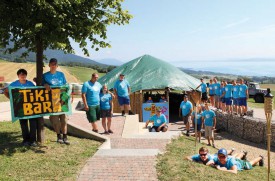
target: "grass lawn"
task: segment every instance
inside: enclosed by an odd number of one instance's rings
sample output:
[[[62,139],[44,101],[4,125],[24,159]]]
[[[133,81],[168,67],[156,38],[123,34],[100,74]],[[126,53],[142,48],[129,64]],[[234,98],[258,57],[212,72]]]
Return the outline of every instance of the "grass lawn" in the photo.
[[[99,74],[99,77],[101,77],[105,75],[105,73],[99,73],[95,70],[90,68],[82,67],[66,67],[62,66],[62,68],[64,68],[68,70],[72,75],[76,77],[82,82],[84,82],[90,80],[91,78],[92,73],[97,73]]]
[[[214,168],[206,166],[205,165],[189,161],[185,159],[188,156],[198,153],[198,149],[202,146],[206,146],[198,143],[197,147],[197,151],[195,151],[194,138],[183,136],[178,139],[174,139],[171,143],[166,146],[166,152],[162,155],[158,155],[157,167],[158,179],[162,181],[180,181],[191,180],[195,181],[199,180],[210,181],[216,180],[229,181],[241,181],[248,180],[246,181],[255,180],[267,180],[267,167],[262,167],[256,166],[251,170],[241,171],[237,173],[239,174],[234,174],[217,170]],[[271,169],[271,174],[270,178],[275,178],[275,171]],[[207,147],[210,149],[210,153],[214,153],[218,151],[211,147]]]
[[[44,146],[38,147],[29,147],[21,146],[22,139],[19,122],[14,123],[8,122],[0,122],[0,180],[76,180],[77,175],[84,165],[86,160],[94,154],[101,143],[86,139],[82,139],[70,136],[69,137],[71,144],[69,146],[56,143],[56,134],[52,131],[46,128],[46,141]]]
[[[262,103],[255,103],[255,102],[253,98],[250,98],[248,101],[248,107],[255,108],[264,108],[264,104]],[[266,88],[264,89],[269,88],[271,89],[271,93],[274,97],[275,95],[275,84],[260,84],[261,89],[262,88]],[[274,105],[275,103],[275,98],[273,98],[274,100]]]

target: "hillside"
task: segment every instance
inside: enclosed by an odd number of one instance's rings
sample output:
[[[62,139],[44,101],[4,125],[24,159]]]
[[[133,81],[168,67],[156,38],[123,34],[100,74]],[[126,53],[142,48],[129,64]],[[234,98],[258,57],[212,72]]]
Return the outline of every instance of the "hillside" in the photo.
[[[11,82],[18,79],[16,73],[18,69],[23,68],[27,70],[28,71],[28,75],[27,79],[32,81],[33,78],[36,77],[36,64],[34,63],[16,63],[4,61],[0,61],[0,76],[4,76],[5,80],[5,82]],[[76,82],[80,82],[77,78],[70,73],[66,68],[58,67],[58,70],[63,72],[64,73],[66,78],[69,83]],[[43,73],[49,71],[49,67],[45,65]]]

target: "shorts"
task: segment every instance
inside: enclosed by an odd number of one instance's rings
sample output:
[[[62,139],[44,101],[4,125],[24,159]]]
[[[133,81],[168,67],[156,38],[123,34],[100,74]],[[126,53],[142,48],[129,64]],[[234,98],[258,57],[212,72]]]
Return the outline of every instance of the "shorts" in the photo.
[[[233,105],[235,106],[239,106],[239,98],[233,98]]]
[[[235,160],[241,164],[241,168],[245,170],[251,170],[253,167],[250,162],[243,160],[235,158],[237,159]]]
[[[225,101],[226,105],[232,105],[232,98],[225,98]]]
[[[241,97],[243,98],[239,98],[239,106],[247,106],[247,98],[245,97]]]
[[[65,127],[67,123],[67,118],[66,114],[63,114],[59,115],[53,115],[49,116],[50,121],[55,131],[56,130],[60,130],[60,129]]]
[[[218,95],[214,95],[215,102],[220,102],[220,96]]]
[[[207,101],[208,99],[207,92],[204,92],[203,94],[202,92],[202,96],[201,100],[203,100]]]
[[[101,110],[103,109],[100,110],[101,114],[101,118],[112,117],[111,113],[111,109],[107,110]]]
[[[125,105],[130,105],[130,100],[129,96],[125,97],[122,97],[118,96],[118,101],[120,106]]]
[[[205,137],[215,138],[214,137],[214,130],[212,130],[213,126],[205,126]]]
[[[199,131],[201,131],[201,127],[202,125],[201,124],[197,124],[197,131],[201,132]]]
[[[153,127],[149,128],[149,132],[159,132],[157,131],[158,127],[159,126],[151,126]],[[159,130],[162,131],[163,131],[164,128],[168,129],[168,126],[166,125],[164,126]]]
[[[220,102],[225,103],[225,98],[224,97],[220,97]]]
[[[213,94],[209,94],[210,97],[213,97],[215,95]]]
[[[182,119],[185,125],[188,123],[190,123],[191,120],[191,116],[183,116],[183,118]]]
[[[87,111],[86,112],[87,118],[90,123],[93,123],[97,121],[98,120],[100,120],[100,106],[98,105],[96,106],[89,106],[89,110]]]

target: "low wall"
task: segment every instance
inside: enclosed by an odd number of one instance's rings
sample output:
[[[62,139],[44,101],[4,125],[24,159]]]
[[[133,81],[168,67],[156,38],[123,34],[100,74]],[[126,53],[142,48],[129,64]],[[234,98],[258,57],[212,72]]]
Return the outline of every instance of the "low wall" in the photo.
[[[218,130],[223,130],[231,134],[239,137],[245,140],[247,140],[256,143],[266,143],[267,141],[267,126],[266,121],[265,119],[253,118],[253,110],[251,110],[248,114],[249,116],[240,117],[240,116],[235,115],[223,114],[219,111],[215,111],[217,118],[217,124],[216,126]],[[273,122],[272,121],[271,132],[272,136],[271,137],[271,146],[275,146],[275,123]]]

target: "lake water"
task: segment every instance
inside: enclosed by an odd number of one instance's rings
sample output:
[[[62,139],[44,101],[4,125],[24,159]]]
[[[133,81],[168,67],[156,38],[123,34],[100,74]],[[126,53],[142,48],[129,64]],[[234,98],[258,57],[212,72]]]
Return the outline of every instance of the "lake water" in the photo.
[[[275,77],[275,60],[267,60],[257,61],[253,60],[249,61],[249,60],[244,61],[240,60],[240,61],[235,60],[233,61],[191,61],[177,62],[173,62],[172,64],[178,67],[189,68],[187,69],[197,70],[210,71],[214,72],[227,73],[237,75],[259,76],[266,76]]]

